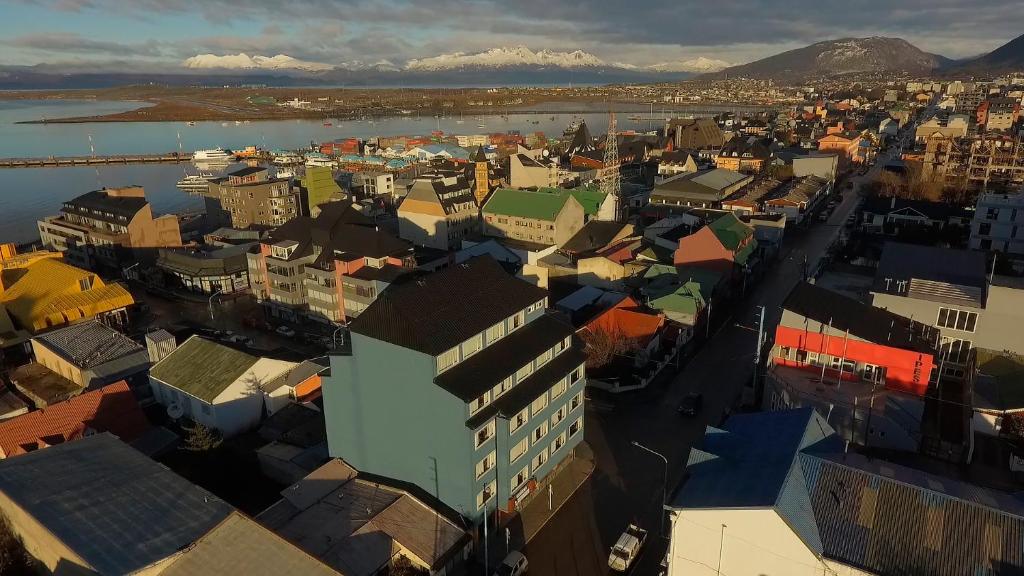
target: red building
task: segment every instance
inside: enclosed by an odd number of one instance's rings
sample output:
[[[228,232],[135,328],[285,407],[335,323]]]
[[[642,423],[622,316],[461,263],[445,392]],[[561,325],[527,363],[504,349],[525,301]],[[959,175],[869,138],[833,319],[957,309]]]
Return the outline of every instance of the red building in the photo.
[[[347,154],[360,154],[361,150],[360,141],[356,137],[323,143],[320,146],[320,153],[331,156],[335,156]]]

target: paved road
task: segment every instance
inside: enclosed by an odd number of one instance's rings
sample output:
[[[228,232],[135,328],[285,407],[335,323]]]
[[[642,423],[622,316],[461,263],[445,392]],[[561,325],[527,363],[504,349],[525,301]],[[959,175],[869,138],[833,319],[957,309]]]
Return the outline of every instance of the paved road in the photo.
[[[882,157],[867,175],[854,178],[855,188],[847,193],[828,221],[788,235],[781,256],[745,299],[733,306],[733,315],[667,385],[632,396],[588,403],[586,438],[595,453],[597,468],[591,478],[525,548],[532,576],[575,574],[606,574],[607,552],[627,523],[634,522],[650,531],[649,542],[631,574],[646,576],[654,575],[668,543],[660,534],[663,477],[666,467],[660,458],[631,446],[634,440],[668,457],[668,491],[680,481],[691,445],[702,437],[705,426],[717,424],[726,409],[736,405],[744,386],[752,378],[758,307],[766,307],[765,328],[770,332],[781,315],[781,303],[804,273],[804,256],[811,271],[835,239],[859,200],[856,191],[861,182],[875,178],[888,157]],[[704,410],[697,419],[682,418],[674,411],[683,396],[693,389],[704,393]]]

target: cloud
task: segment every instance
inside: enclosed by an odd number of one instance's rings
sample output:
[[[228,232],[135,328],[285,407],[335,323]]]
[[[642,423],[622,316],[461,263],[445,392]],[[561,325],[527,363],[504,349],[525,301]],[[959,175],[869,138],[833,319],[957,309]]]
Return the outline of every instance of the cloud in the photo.
[[[18,36],[0,43],[17,48],[28,49],[52,53],[73,53],[106,54],[122,56],[129,54],[137,56],[160,56],[164,55],[162,44],[153,40],[141,43],[129,44],[111,41],[99,40],[84,37],[76,33],[58,32],[48,32],[46,33],[34,33]]]

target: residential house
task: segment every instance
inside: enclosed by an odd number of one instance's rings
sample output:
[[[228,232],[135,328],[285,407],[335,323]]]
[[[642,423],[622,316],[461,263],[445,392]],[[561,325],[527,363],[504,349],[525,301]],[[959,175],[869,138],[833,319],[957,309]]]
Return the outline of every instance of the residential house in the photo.
[[[660,156],[658,166],[658,175],[663,177],[683,173],[693,173],[698,171],[698,166],[693,155],[685,150],[678,150],[680,151],[665,152]]]
[[[132,442],[142,436],[150,426],[126,382],[120,381],[55,404],[0,422],[0,459],[9,458],[80,439],[94,434],[109,432],[125,442]]]
[[[667,560],[667,576],[698,575],[760,576],[766,574],[838,574],[849,575],[925,573],[944,576],[991,572],[994,566],[1005,572],[1024,571],[1024,556],[1014,544],[1017,534],[1024,529],[1024,505],[1017,497],[847,451],[825,418],[809,407],[794,410],[733,415],[721,429],[708,427],[699,448],[690,449],[684,483],[666,508],[670,509],[671,535]]]
[[[711,269],[695,267],[678,267],[662,264],[653,264],[644,274],[645,285],[640,289],[648,307],[665,315],[667,319],[682,327],[683,331],[679,338],[679,343],[684,344],[693,336],[698,326],[707,324],[713,301],[719,293],[724,279],[720,273]]]
[[[839,158],[840,168],[854,164],[864,163],[870,158],[861,143],[866,142],[864,133],[853,131],[843,131],[824,136],[818,139],[818,151],[825,153],[836,153]]]
[[[934,232],[956,228],[966,231],[974,214],[970,210],[944,202],[934,202],[926,200],[912,200],[893,197],[868,196],[864,198],[861,207],[861,215],[859,224],[862,230],[868,233],[898,236],[909,233]]]
[[[556,161],[534,154],[520,153],[509,155],[509,186],[513,188],[535,188],[554,187],[558,185],[558,165]]]
[[[50,331],[34,337],[31,342],[33,356],[38,364],[86,389],[91,389],[125,379],[134,385],[141,384],[150,362],[146,349],[135,341],[97,321],[91,320]]]
[[[1014,352],[976,348],[967,366],[968,389],[972,395],[972,430],[977,434],[995,438],[1014,438],[1024,417],[1024,357]],[[980,439],[974,440],[980,444]]]
[[[270,178],[268,169],[264,167],[245,167],[229,173],[223,177],[212,180],[205,195],[207,214],[223,225],[229,225],[234,228],[268,228],[279,226],[292,219],[301,215],[306,208],[302,203],[299,188],[291,189],[289,178]]]
[[[586,211],[575,195],[564,189],[548,189],[534,191],[507,189],[495,190],[482,208],[483,235],[540,244],[562,246],[584,227],[586,220]]]
[[[936,115],[918,124],[915,133],[915,141],[922,142],[937,137],[948,139],[963,138],[967,136],[969,125],[969,120],[968,116],[960,114],[955,114],[945,115]],[[972,114],[976,107],[976,105],[972,110]]]
[[[759,137],[755,136],[736,135],[723,146],[715,160],[715,164],[718,169],[723,169],[746,174],[756,174],[761,172],[771,156],[771,151]]]
[[[673,261],[675,265],[709,269],[719,273],[728,282],[743,282],[756,266],[758,258],[758,245],[754,235],[753,227],[743,223],[733,213],[725,213],[690,235],[680,238],[678,247],[674,254]]]
[[[371,576],[384,573],[402,561],[430,576],[456,574],[463,570],[474,544],[461,516],[414,486],[360,473],[339,459],[333,459],[281,492],[282,499],[259,515],[257,521],[315,558],[346,576]]]
[[[514,510],[545,485],[553,471],[569,458],[583,437],[584,352],[573,344],[573,328],[547,312],[547,291],[508,275],[498,263],[487,257],[479,257],[393,288],[351,323],[352,356],[331,356],[331,375],[323,380],[323,397],[331,456],[341,457],[361,471],[407,482],[434,495],[478,526],[492,509]],[[419,422],[418,426],[394,426],[396,422]],[[394,318],[417,318],[416,322],[395,322]],[[429,463],[434,461],[445,474],[437,474]]]
[[[271,316],[293,322],[305,319],[326,323],[342,323],[362,312],[384,289],[414,266],[412,246],[407,242],[377,229],[368,218],[359,213],[347,202],[322,204],[320,215],[315,218],[299,217],[271,231],[262,240],[258,252],[247,253],[250,285],[256,300],[265,306]]]
[[[560,251],[576,260],[595,254],[613,246],[625,240],[638,237],[634,224],[600,220],[590,220],[580,230],[561,246]]]
[[[1014,256],[1024,256],[1024,193],[1004,193],[986,192],[979,195],[970,228],[970,248],[976,250],[995,251]]]
[[[852,444],[916,452],[921,445],[926,393],[933,370],[938,368],[939,329],[802,281],[787,296],[770,355],[763,399],[765,409],[780,410],[810,405],[819,411],[842,438]]]
[[[155,401],[166,408],[173,419],[184,418],[218,431],[226,438],[254,428],[270,407],[264,387],[296,366],[294,363],[266,358],[260,358],[199,336],[192,336],[153,366],[149,375],[150,385]]]
[[[669,121],[664,130],[670,144],[671,150],[685,150],[718,149],[724,145],[725,138],[719,125],[712,119],[705,118],[697,119],[676,118]]]
[[[735,171],[717,168],[691,173],[684,173],[656,181],[650,200],[651,204],[708,208],[720,207],[722,200],[736,192],[753,181],[753,176],[742,174]]]
[[[173,287],[196,293],[208,295],[219,294],[231,294],[249,289],[248,251],[259,245],[257,241],[237,245],[221,246],[198,245],[175,249],[160,249],[156,265],[168,278],[167,283]]]
[[[463,239],[471,235],[479,229],[479,210],[470,184],[463,173],[436,173],[419,176],[398,208],[399,236],[414,244],[442,250],[450,250],[459,248]]]
[[[46,218],[37,223],[43,247],[64,252],[69,263],[87,269],[119,270],[122,264],[130,263],[161,248],[181,245],[181,234],[177,217],[172,214],[155,217],[141,185],[92,191],[63,203],[60,215]]]
[[[813,210],[818,204],[826,199],[832,191],[832,182],[816,176],[806,176],[791,180],[787,184],[776,189],[763,198],[763,211],[768,214],[785,214],[787,223],[800,224],[804,222],[809,212]]]
[[[788,148],[775,153],[776,157],[790,167],[794,177],[816,176],[824,180],[832,182],[836,179],[839,168],[839,157],[838,153],[825,154],[801,149]]]
[[[588,347],[588,385],[615,393],[625,392],[645,388],[664,367],[672,361],[681,343],[676,337],[680,331],[671,329],[664,314],[642,308],[636,300],[627,296],[589,321],[577,332]]]
[[[158,575],[181,553],[231,514],[233,508],[209,492],[190,483],[167,468],[108,433],[101,433],[0,461],[0,506],[13,534],[23,543],[28,553],[50,573],[114,575],[131,574]]]

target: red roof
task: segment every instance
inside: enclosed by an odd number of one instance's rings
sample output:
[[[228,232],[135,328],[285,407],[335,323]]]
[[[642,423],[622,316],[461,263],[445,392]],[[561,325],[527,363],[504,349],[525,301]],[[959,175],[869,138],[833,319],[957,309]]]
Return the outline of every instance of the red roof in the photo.
[[[11,457],[34,450],[80,438],[90,432],[110,432],[126,442],[132,442],[150,426],[125,380],[104,387],[0,423],[0,457]]]
[[[613,333],[622,334],[625,338],[646,341],[655,336],[665,323],[664,317],[660,315],[637,311],[621,307],[614,307],[601,314],[588,323],[587,328],[592,330],[597,329]]]

